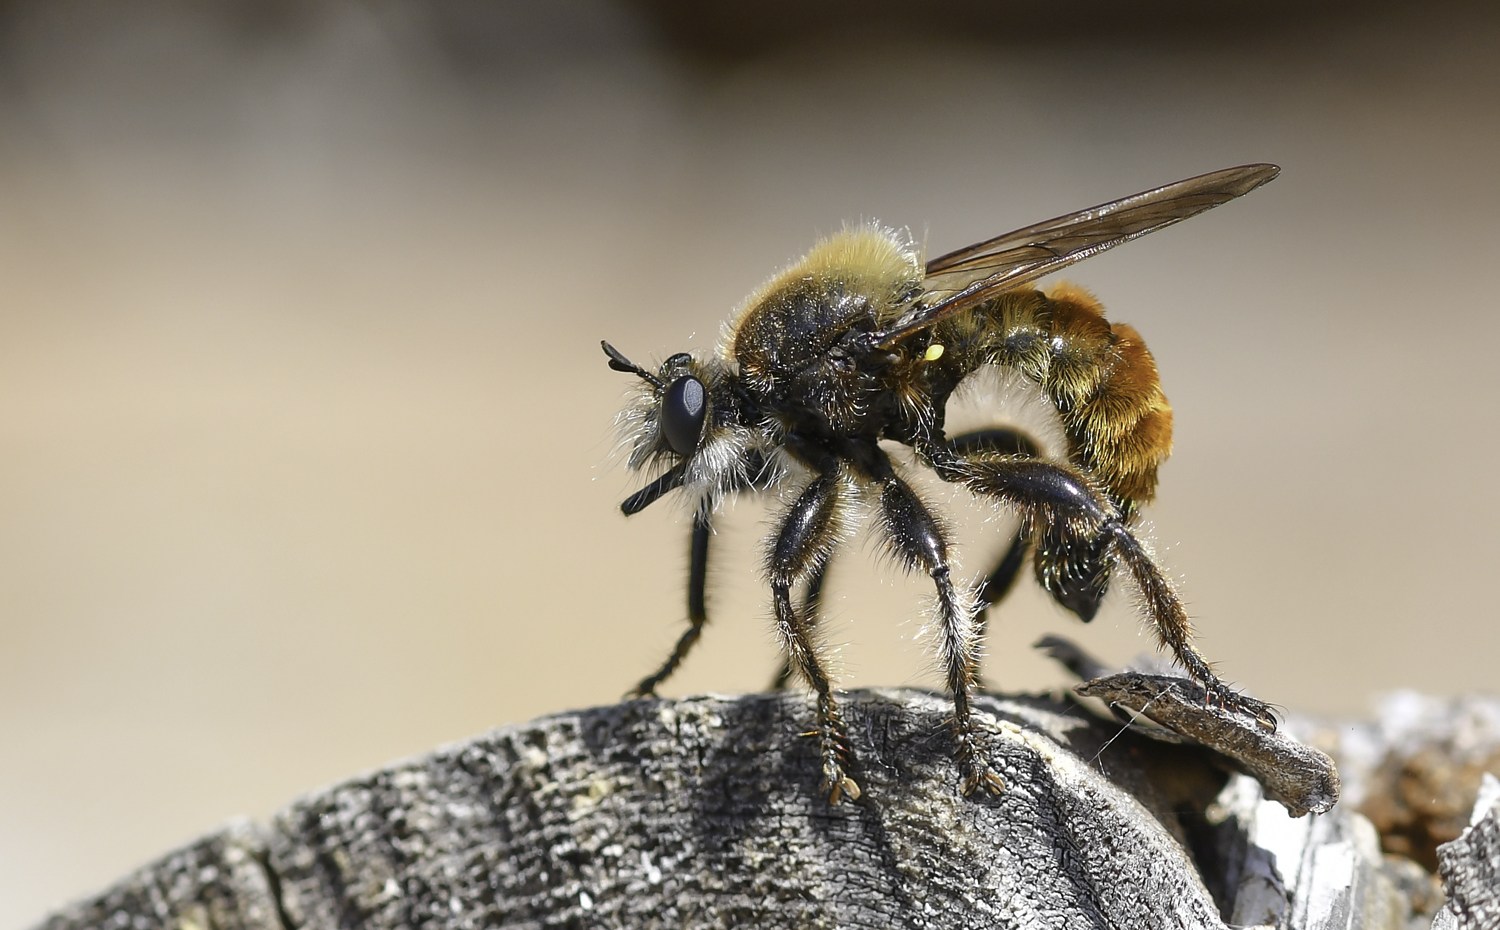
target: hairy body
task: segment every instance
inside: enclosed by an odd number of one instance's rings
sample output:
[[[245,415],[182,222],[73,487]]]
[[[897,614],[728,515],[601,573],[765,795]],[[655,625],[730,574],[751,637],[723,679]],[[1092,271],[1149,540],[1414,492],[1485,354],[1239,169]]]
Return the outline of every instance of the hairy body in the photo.
[[[629,515],[679,487],[695,504],[688,630],[662,669],[637,687],[648,694],[675,669],[697,638],[706,618],[702,592],[713,515],[726,495],[789,485],[796,488],[767,550],[765,564],[779,636],[790,669],[816,692],[826,791],[833,802],[860,792],[847,770],[850,752],[815,632],[818,596],[826,561],[865,510],[873,510],[878,535],[898,561],[933,578],[939,658],[954,701],[954,734],[964,775],[963,791],[1000,790],[970,711],[983,609],[1003,597],[1029,555],[1039,581],[1053,598],[1087,621],[1095,614],[1115,565],[1124,566],[1160,639],[1214,700],[1275,726],[1268,707],[1227,690],[1191,644],[1188,615],[1147,549],[1129,529],[1140,507],[1155,495],[1158,468],[1171,451],[1172,416],[1152,356],[1132,327],[1108,322],[1098,301],[1081,289],[1065,284],[1045,292],[1026,285],[1042,274],[1240,195],[1275,176],[1274,166],[1248,166],[1195,178],[1020,231],[923,263],[914,248],[893,230],[861,225],[829,238],[752,294],[730,323],[718,351],[708,356],[672,355],[655,372],[636,366],[605,343],[612,367],[641,376],[640,391],[621,417],[633,468],[661,468],[661,476],[621,505]],[[1022,519],[1009,551],[976,591],[967,590],[952,579],[950,533],[880,447],[882,441],[905,444],[941,478],[1012,507]],[[950,437],[944,429],[948,401],[966,380],[991,367],[1018,373],[1036,383],[1059,415],[1068,448],[1051,460],[1032,437],[1006,425]]]

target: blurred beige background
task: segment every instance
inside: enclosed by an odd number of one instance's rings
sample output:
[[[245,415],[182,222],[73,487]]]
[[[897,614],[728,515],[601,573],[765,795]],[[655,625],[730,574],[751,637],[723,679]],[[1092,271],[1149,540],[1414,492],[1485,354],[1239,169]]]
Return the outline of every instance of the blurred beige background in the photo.
[[[683,515],[662,504],[627,522],[615,508],[634,483],[610,457],[613,417],[628,379],[605,368],[601,336],[638,360],[713,343],[723,318],[757,282],[848,219],[908,225],[936,251],[1174,179],[1249,160],[1280,162],[1282,179],[1242,201],[1079,266],[1070,274],[1146,335],[1177,411],[1177,451],[1165,470],[1152,536],[1199,617],[1201,646],[1227,677],[1297,711],[1359,714],[1373,692],[1405,685],[1440,694],[1496,687],[1499,370],[1500,30],[1481,8],[1243,5],[1201,22],[1168,4],[1107,5],[1113,16],[1050,24],[959,1],[908,23],[895,3],[851,27],[835,12],[814,23],[695,22],[690,4],[577,0],[549,5],[389,2],[127,4],[71,1],[0,6],[0,926],[18,927],[236,814],[265,815],[302,791],[509,721],[610,701],[657,663],[683,626]],[[892,577],[861,544],[835,564],[829,625],[846,684],[934,685],[917,631],[925,585]],[[668,692],[760,690],[777,664],[755,563],[766,510],[745,501],[722,524],[709,635]],[[1008,688],[1046,688],[1064,680],[1028,643],[1055,630],[1117,663],[1150,646],[1122,593],[1086,628],[1048,604],[1029,581],[996,620],[985,675]],[[971,519],[966,569],[980,571],[1005,532]]]

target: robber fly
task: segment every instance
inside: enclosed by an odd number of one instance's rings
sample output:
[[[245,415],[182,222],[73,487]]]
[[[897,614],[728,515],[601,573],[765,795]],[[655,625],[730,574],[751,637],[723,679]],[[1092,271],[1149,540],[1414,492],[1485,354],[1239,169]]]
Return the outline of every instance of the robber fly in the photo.
[[[991,768],[971,711],[983,611],[1004,595],[1029,555],[1039,584],[1059,603],[1086,621],[1093,618],[1115,567],[1122,565],[1161,641],[1216,704],[1276,727],[1269,706],[1229,690],[1190,643],[1191,625],[1181,600],[1131,526],[1156,489],[1158,468],[1171,452],[1172,414],[1151,355],[1133,327],[1107,321],[1093,296],[1068,284],[1041,291],[1032,282],[1056,270],[1234,199],[1274,179],[1280,168],[1259,163],[1217,171],[1046,221],[923,262],[906,236],[867,224],[830,236],[748,298],[713,355],[674,354],[650,371],[603,343],[611,368],[639,376],[634,396],[620,418],[632,467],[661,473],[620,505],[627,516],[679,489],[694,506],[688,598],[690,626],[659,671],[640,682],[635,693],[648,695],[673,672],[697,640],[705,621],[705,576],[713,516],[725,498],[743,490],[792,489],[765,555],[777,633],[789,667],[815,691],[824,789],[833,804],[861,793],[846,771],[850,750],[815,632],[817,595],[829,557],[863,511],[874,510],[876,531],[900,564],[929,573],[936,588],[937,652],[954,704],[953,727],[965,793],[1002,790],[1003,782]],[[881,448],[882,440],[904,444],[942,479],[1009,506],[1020,516],[1020,527],[996,570],[972,591],[952,579],[950,534]],[[957,388],[987,365],[1008,369],[1035,383],[1057,412],[1066,442],[1065,457],[1047,458],[1035,438],[1007,426],[947,436],[945,407]],[[802,606],[793,605],[793,588],[806,588]]]

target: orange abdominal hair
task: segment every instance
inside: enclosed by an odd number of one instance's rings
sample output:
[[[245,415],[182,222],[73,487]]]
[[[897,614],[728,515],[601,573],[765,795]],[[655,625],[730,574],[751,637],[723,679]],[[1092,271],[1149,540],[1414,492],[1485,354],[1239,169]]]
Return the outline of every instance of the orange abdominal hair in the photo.
[[[1155,361],[1136,330],[1125,323],[1109,324],[1099,301],[1083,288],[1063,283],[1047,292],[1030,289],[1006,292],[936,326],[933,341],[947,346],[944,361],[974,369],[989,363],[1017,371],[1039,385],[1059,412],[1069,447],[1069,459],[1089,471],[1128,510],[1154,499],[1158,469],[1172,449],[1172,410],[1162,390]]]

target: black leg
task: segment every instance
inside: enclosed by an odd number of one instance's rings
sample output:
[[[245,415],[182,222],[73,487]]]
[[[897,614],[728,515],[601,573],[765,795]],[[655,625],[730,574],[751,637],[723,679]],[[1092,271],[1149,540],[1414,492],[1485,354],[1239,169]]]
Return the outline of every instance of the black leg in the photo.
[[[1146,549],[1121,522],[1115,521],[1106,529],[1112,540],[1112,548],[1129,570],[1156,625],[1160,638],[1194,679],[1205,687],[1207,701],[1251,716],[1268,729],[1274,730],[1278,723],[1272,706],[1238,693],[1219,680],[1203,657],[1189,642],[1192,630],[1185,608]]]
[[[1038,581],[1054,600],[1088,623],[1095,616],[1107,590],[1109,569],[1102,555],[1109,541],[1097,537],[1081,547],[1073,539],[1061,537],[1056,533],[1046,533],[1034,541],[1035,567]],[[1042,457],[1041,445],[1024,432],[1008,428],[993,428],[961,434],[950,439],[947,444],[953,452],[965,458],[976,455]],[[1008,594],[1033,542],[1023,533],[1019,533],[979,592],[981,608],[981,636],[987,621],[987,608],[996,604]]]
[[[1107,552],[1112,544],[1107,536],[1081,537],[1060,524],[1039,529],[1035,543],[1035,572],[1038,582],[1057,603],[1071,611],[1083,622],[1091,622],[1096,615],[1108,588],[1110,573]]]
[[[949,448],[958,455],[967,457],[979,453],[994,455],[1018,455],[1038,457],[1043,453],[1040,444],[1024,432],[1010,428],[991,428],[968,432],[952,437],[948,442]],[[1026,557],[1029,546],[1029,535],[1018,530],[1007,550],[976,593],[980,611],[980,635],[982,639],[987,619],[987,609],[1005,598],[1012,588]]]
[[[990,610],[1010,593],[1031,549],[1029,536],[1023,528],[1018,528],[1005,552],[975,593],[977,604],[977,641],[982,644],[986,635]],[[962,455],[984,452],[995,454],[1041,456],[1041,445],[1024,432],[1009,428],[990,428],[961,434],[948,440],[950,448]],[[988,691],[989,685],[981,683],[981,688]]]
[[[1037,458],[1042,456],[1043,450],[1040,444],[1024,432],[1011,428],[998,427],[972,431],[949,438],[949,446],[956,452],[965,456],[980,452],[1004,455],[1021,455]]]
[[[995,568],[981,584],[976,594],[981,618],[986,616],[988,608],[1000,602],[1012,589],[1030,548],[1028,535],[1018,529],[1011,543]],[[983,637],[986,620],[981,619],[979,634]]]
[[[831,685],[814,636],[814,618],[796,613],[791,601],[792,585],[807,577],[826,561],[838,538],[842,516],[838,475],[828,472],[815,479],[784,516],[768,560],[778,636],[790,667],[811,686],[817,697],[818,732],[823,765],[823,789],[835,805],[845,796],[857,800],[861,789],[844,771],[850,756],[845,732],[832,692]]]
[[[823,560],[813,571],[808,581],[803,602],[802,615],[807,623],[815,624],[818,617],[822,591],[827,572],[827,561]],[[771,685],[771,691],[784,691],[788,686],[793,675],[789,661],[784,657]]]
[[[1003,790],[1003,781],[989,768],[980,736],[973,724],[971,702],[977,671],[977,636],[972,605],[955,589],[950,570],[947,541],[936,519],[905,481],[889,473],[882,478],[880,512],[887,541],[895,555],[912,568],[920,567],[929,573],[937,587],[937,618],[940,631],[939,654],[954,701],[953,725],[963,778],[962,791],[967,795],[982,787],[992,794]]]
[[[644,678],[627,696],[653,696],[657,687],[670,677],[699,639],[706,620],[706,584],[709,544],[712,533],[711,516],[707,508],[701,508],[695,513],[691,537],[688,597],[689,628],[682,634],[673,651],[657,672]]]
[[[1068,466],[1043,461],[978,454],[963,458],[948,450],[940,450],[930,457],[942,478],[962,484],[974,492],[994,496],[1018,509],[1024,526],[1033,528],[1040,534],[1056,532],[1085,548],[1098,538],[1107,541],[1100,561],[1122,560],[1135,581],[1160,640],[1194,678],[1205,687],[1210,701],[1248,714],[1272,729],[1276,719],[1269,705],[1237,694],[1220,681],[1198,651],[1190,644],[1191,626],[1186,610],[1147,550],[1128,528],[1117,507],[1083,475]]]

